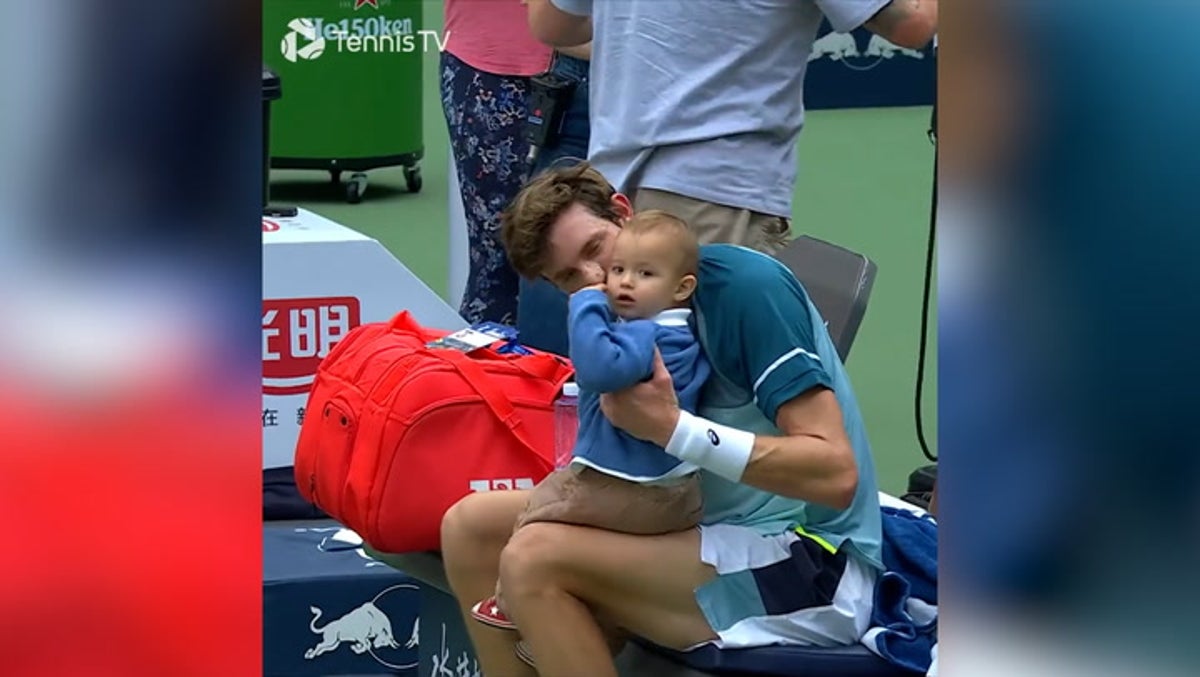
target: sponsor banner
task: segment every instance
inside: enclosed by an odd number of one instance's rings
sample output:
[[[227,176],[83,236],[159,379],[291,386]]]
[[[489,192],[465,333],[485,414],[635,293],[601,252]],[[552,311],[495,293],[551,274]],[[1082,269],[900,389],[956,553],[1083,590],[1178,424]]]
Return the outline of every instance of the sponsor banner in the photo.
[[[834,33],[826,21],[822,26],[808,59],[804,96],[805,106],[810,110],[848,108],[933,105],[936,94],[936,51],[933,45],[917,50],[900,47],[865,29],[859,29],[849,33]]]

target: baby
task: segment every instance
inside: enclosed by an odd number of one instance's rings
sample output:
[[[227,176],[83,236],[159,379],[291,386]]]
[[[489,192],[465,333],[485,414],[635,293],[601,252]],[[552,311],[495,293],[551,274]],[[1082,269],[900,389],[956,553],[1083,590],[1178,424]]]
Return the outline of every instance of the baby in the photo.
[[[515,529],[533,522],[562,522],[633,534],[665,534],[696,527],[703,512],[697,467],[667,454],[660,446],[633,437],[611,425],[599,408],[600,394],[624,389],[651,378],[656,347],[672,378],[681,409],[695,412],[700,392],[711,370],[689,325],[690,301],[697,283],[698,242],[685,222],[663,211],[651,210],[636,214],[617,235],[606,283],[585,288],[570,296],[568,325],[570,352],[579,388],[579,424],[573,457],[567,468],[553,472],[535,487]],[[475,604],[472,617],[495,627],[514,628],[499,606],[497,595]]]

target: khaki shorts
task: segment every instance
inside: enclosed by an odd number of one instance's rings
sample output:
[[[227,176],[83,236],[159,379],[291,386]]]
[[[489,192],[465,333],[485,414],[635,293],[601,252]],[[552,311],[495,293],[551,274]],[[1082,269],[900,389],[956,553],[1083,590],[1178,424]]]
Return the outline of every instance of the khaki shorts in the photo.
[[[672,533],[689,529],[698,525],[703,513],[703,502],[698,474],[694,473],[670,484],[656,485],[639,484],[607,475],[589,468],[567,468],[552,472],[532,490],[528,505],[518,519],[515,529],[534,522],[555,522],[594,527],[628,534],[653,535]]]
[[[687,222],[697,234],[700,244],[721,243],[737,244],[769,254],[775,254],[789,242],[790,230],[790,220],[786,218],[708,202],[661,190],[648,188],[636,189],[633,199],[634,212],[652,209],[663,210]]]

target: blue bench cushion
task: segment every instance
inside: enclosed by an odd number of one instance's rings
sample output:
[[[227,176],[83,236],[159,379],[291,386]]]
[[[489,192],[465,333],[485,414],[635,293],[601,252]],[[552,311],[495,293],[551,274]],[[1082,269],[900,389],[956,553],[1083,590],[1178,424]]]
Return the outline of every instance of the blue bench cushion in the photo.
[[[710,645],[687,652],[673,651],[638,639],[645,648],[698,671],[715,675],[728,675],[766,677],[800,676],[807,677],[911,677],[915,674],[888,663],[861,645],[831,648],[780,646],[722,650]]]

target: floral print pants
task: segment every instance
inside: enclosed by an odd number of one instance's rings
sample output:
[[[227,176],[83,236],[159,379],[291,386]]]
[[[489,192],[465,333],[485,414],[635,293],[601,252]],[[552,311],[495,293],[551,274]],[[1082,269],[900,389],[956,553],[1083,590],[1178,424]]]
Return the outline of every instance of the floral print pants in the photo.
[[[500,76],[476,70],[448,52],[441,55],[441,97],[462,196],[469,243],[469,273],[459,312],[468,323],[489,321],[516,325],[519,278],[510,265],[499,237],[500,215],[529,177],[528,144],[521,139],[522,126],[527,115],[528,77]]]

